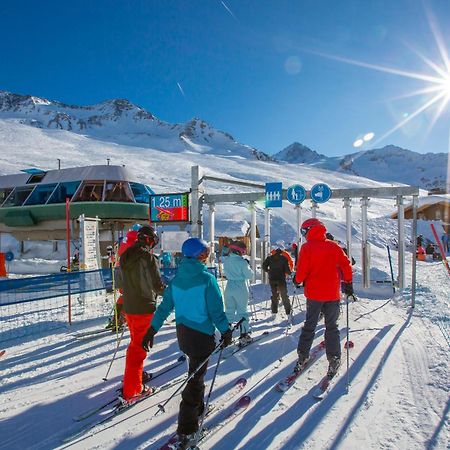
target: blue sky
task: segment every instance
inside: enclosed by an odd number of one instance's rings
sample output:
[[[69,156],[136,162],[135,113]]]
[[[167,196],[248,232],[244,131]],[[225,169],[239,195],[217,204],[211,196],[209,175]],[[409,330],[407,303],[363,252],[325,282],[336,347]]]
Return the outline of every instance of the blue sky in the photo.
[[[443,67],[426,12],[430,12],[439,25],[446,47],[450,50],[450,0],[223,0],[133,0],[14,1],[0,3],[0,90],[36,95],[73,104],[91,104],[113,98],[126,98],[150,111],[163,121],[184,122],[193,117],[200,117],[219,129],[229,132],[239,141],[273,154],[296,140],[329,157],[354,151],[353,142],[367,133],[374,132],[376,137],[359,148],[380,147],[390,143],[421,152],[449,152],[450,105],[445,108],[431,130],[429,129],[437,103],[385,138],[378,140],[398,123],[411,115],[436,93],[430,93],[394,100],[393,98],[430,86],[429,82],[366,68],[323,56],[324,54],[431,75],[437,75],[411,48]]]

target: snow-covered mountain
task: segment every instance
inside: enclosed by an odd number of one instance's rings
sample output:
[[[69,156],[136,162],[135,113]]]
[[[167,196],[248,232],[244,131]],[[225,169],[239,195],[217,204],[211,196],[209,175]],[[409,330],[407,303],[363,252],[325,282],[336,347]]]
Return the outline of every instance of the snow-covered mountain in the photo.
[[[433,153],[421,154],[392,145],[388,145],[382,148],[362,151],[345,155],[341,157],[328,157],[296,142],[274,155],[276,160],[299,164],[308,164],[325,169],[349,173],[385,182],[393,182],[416,185],[424,189],[445,188],[450,182],[448,162],[448,154],[442,153]]]
[[[314,164],[327,161],[329,159],[324,155],[318,154],[317,152],[302,144],[297,142],[293,143],[281,151],[274,155],[275,159],[291,163],[295,163]]]
[[[217,130],[206,122],[198,118],[194,118],[184,124],[171,124],[160,120],[146,110],[124,99],[115,99],[94,105],[84,106],[69,105],[56,101],[29,95],[23,95],[0,91],[0,119],[16,120],[20,123],[42,129],[58,129],[89,136],[106,141],[121,144],[158,149],[167,152],[182,152],[187,150],[199,153],[212,153],[218,155],[264,160],[271,160],[270,156],[249,146],[238,143],[230,134]]]

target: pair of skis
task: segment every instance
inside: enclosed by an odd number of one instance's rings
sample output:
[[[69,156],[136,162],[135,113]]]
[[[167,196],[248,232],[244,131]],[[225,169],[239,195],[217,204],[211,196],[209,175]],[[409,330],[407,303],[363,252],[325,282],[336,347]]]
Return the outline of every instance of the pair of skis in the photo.
[[[202,442],[221,429],[245,411],[251,402],[251,398],[245,394],[229,406],[222,417],[211,424],[210,426],[206,425],[197,434],[195,442],[190,442],[188,447],[184,449],[195,449],[201,441]],[[239,378],[234,384],[232,389],[225,396],[225,397],[212,404],[206,413],[205,418],[210,418],[213,412],[216,416],[216,414],[221,411],[226,403],[227,403],[240,392],[244,389],[247,384],[247,378]],[[166,450],[181,449],[178,445],[177,435],[173,434],[158,450]]]
[[[275,386],[275,390],[282,392],[286,392],[296,381],[323,353],[325,348],[325,341],[321,341],[318,345],[314,347],[310,354],[309,358],[297,371],[293,371],[279,382]]]
[[[72,335],[75,339],[80,340],[85,340],[96,337],[100,335],[107,334],[107,333],[111,334],[115,333],[115,328],[100,328],[102,329],[98,329],[79,333],[76,333]]]
[[[298,371],[294,371],[276,384],[275,389],[280,392],[286,392],[307,369],[321,356],[325,348],[325,341],[321,341],[311,352],[310,357]],[[330,391],[337,377],[339,370],[338,370],[333,374],[324,376],[313,390],[311,395],[318,400],[322,400]],[[348,349],[353,348],[353,342],[349,341]]]
[[[106,402],[94,408],[90,409],[79,415],[74,417],[73,420],[78,422],[86,419],[100,412],[105,409],[111,405],[117,406],[118,402],[117,396],[109,401]],[[186,359],[185,355],[181,355],[175,362],[166,368],[154,375],[149,379],[147,383],[148,383],[161,376],[184,364]],[[182,380],[184,376],[180,376],[158,388],[159,391],[168,389]]]

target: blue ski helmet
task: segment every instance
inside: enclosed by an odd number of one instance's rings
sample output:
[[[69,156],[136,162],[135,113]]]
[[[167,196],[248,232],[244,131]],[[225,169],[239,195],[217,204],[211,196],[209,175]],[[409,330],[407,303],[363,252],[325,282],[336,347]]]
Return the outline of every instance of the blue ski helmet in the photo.
[[[131,230],[134,231],[139,231],[142,227],[142,225],[138,223],[136,223],[132,225]]]
[[[207,243],[203,240],[199,238],[188,238],[182,245],[182,252],[185,257],[192,258],[197,258],[205,253],[209,253],[209,247]]]

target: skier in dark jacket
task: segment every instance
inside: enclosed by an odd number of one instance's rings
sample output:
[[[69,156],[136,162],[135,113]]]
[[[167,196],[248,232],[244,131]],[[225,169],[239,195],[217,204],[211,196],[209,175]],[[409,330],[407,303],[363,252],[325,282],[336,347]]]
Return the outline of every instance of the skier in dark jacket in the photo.
[[[142,394],[146,393],[142,378],[144,361],[147,355],[140,344],[152,320],[156,306],[156,296],[164,292],[164,285],[161,280],[157,258],[153,255],[152,250],[159,240],[157,234],[151,226],[144,226],[139,229],[136,242],[123,253],[120,260],[123,283],[123,308],[130,333],[130,343],[127,350],[123,386],[121,399],[124,403],[131,402]]]
[[[290,316],[292,310],[290,300],[287,292],[286,277],[291,274],[291,272],[288,261],[283,253],[284,248],[278,243],[274,253],[268,256],[263,262],[262,269],[269,274],[269,282],[272,294],[271,299],[271,310],[273,315],[277,315],[278,309],[279,297],[281,296],[284,308],[287,315]]]
[[[299,358],[295,370],[300,371],[307,363],[311,346],[313,341],[320,312],[323,311],[325,318],[325,336],[326,352],[329,363],[328,375],[331,377],[335,375],[340,365],[341,350],[338,323],[340,308],[341,277],[343,281],[343,292],[347,295],[353,295],[352,270],[349,259],[340,246],[335,242],[325,238],[326,228],[317,218],[305,220],[301,227],[301,232],[307,242],[301,246],[294,283],[296,285],[304,284],[304,294],[307,300],[307,306],[306,317],[299,341],[297,350]]]
[[[207,360],[215,347],[215,341],[214,336],[216,328],[221,332],[224,347],[230,344],[232,339],[232,333],[224,310],[222,296],[217,281],[214,276],[207,271],[206,262],[209,256],[209,248],[206,242],[197,238],[190,238],[183,243],[182,248],[183,258],[175,276],[169,283],[164,293],[163,300],[156,311],[151,325],[142,341],[142,346],[146,351],[153,346],[154,336],[159,330],[170,313],[175,310],[176,327],[178,343],[181,351],[188,355],[190,375],[206,360],[202,367],[188,383],[183,391],[178,418],[177,442],[173,444],[175,448],[184,449],[189,447],[194,440],[199,427],[198,420],[203,413],[204,403],[204,378],[207,368]]]

